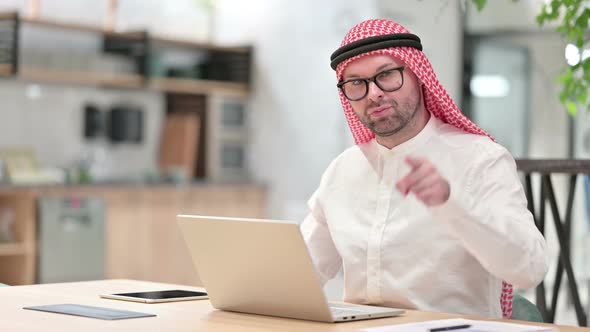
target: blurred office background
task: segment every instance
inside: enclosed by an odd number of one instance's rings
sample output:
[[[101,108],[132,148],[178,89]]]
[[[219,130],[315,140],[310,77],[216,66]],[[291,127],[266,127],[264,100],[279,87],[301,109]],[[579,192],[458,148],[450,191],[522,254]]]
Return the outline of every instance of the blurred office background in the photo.
[[[482,12],[477,12],[470,1],[452,0],[287,1],[283,0],[118,0],[3,0],[0,4],[0,177],[0,282],[19,284],[119,277],[190,284],[200,283],[173,220],[177,213],[214,214],[250,217],[268,217],[301,221],[307,213],[306,203],[330,161],[353,143],[341,109],[329,57],[350,27],[365,19],[378,17],[394,19],[419,36],[441,83],[470,118],[493,135],[518,158],[586,159],[590,154],[590,127],[585,111],[571,118],[557,98],[560,87],[555,78],[564,67],[584,60],[590,51],[575,49],[549,25],[541,28],[534,22],[544,0],[490,1]],[[571,256],[583,307],[589,309],[590,262],[586,194],[579,184],[573,205]],[[578,322],[564,278],[555,322],[570,324]],[[560,249],[548,212],[546,233],[553,263],[547,278],[549,299]],[[568,178],[556,176],[554,182],[559,205],[566,205]],[[338,298],[342,289],[340,278],[326,286],[329,297]],[[529,299],[535,300],[534,290],[521,290]]]

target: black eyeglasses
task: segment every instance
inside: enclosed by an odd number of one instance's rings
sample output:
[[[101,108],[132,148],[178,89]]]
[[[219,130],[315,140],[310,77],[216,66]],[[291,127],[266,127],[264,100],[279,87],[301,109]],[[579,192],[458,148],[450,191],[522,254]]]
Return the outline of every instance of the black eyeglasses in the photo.
[[[352,79],[338,83],[337,87],[341,89],[348,100],[353,101],[359,101],[367,96],[369,89],[369,82],[374,82],[382,91],[389,92],[393,92],[400,89],[403,85],[404,81],[403,72],[406,67],[398,67],[379,72],[375,76],[367,78],[358,78]]]

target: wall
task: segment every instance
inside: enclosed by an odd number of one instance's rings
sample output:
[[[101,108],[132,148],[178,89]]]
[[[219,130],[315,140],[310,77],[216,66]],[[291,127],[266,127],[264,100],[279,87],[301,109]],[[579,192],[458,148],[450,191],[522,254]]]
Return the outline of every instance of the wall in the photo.
[[[487,1],[484,8],[480,13],[468,0],[466,27],[469,32],[475,33],[488,32],[492,31],[496,32],[503,31],[538,31],[542,30],[547,31],[553,31],[553,27],[556,27],[555,23],[551,23],[541,28],[537,25],[535,19],[544,3],[550,2],[547,0],[521,0],[517,1]]]
[[[71,167],[90,147],[82,140],[83,104],[90,101],[104,107],[124,101],[140,105],[144,108],[145,141],[141,144],[121,144],[112,147],[110,161],[106,160],[105,166],[110,168],[114,176],[122,176],[155,171],[156,157],[164,104],[163,98],[158,94],[135,91],[122,91],[95,89],[88,87],[73,87],[54,85],[43,85],[14,82],[10,80],[0,80],[0,148],[15,146],[31,146],[42,164],[57,167]]]

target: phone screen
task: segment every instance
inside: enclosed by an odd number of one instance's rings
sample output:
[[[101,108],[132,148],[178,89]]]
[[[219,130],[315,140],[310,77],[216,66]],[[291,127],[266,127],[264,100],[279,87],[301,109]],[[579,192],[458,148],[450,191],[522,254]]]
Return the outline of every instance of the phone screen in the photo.
[[[164,299],[179,298],[199,296],[205,296],[208,294],[204,292],[191,291],[179,290],[167,290],[165,291],[152,291],[146,292],[126,293],[112,294],[114,295],[132,297],[155,300],[160,299]]]

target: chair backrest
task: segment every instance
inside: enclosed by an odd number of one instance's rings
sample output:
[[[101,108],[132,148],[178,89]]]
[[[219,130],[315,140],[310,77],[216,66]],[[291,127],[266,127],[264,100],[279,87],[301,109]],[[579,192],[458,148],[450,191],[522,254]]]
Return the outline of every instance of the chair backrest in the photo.
[[[543,322],[543,318],[537,306],[522,296],[515,293],[513,296],[513,302],[512,319],[516,320],[520,320],[534,322]]]

